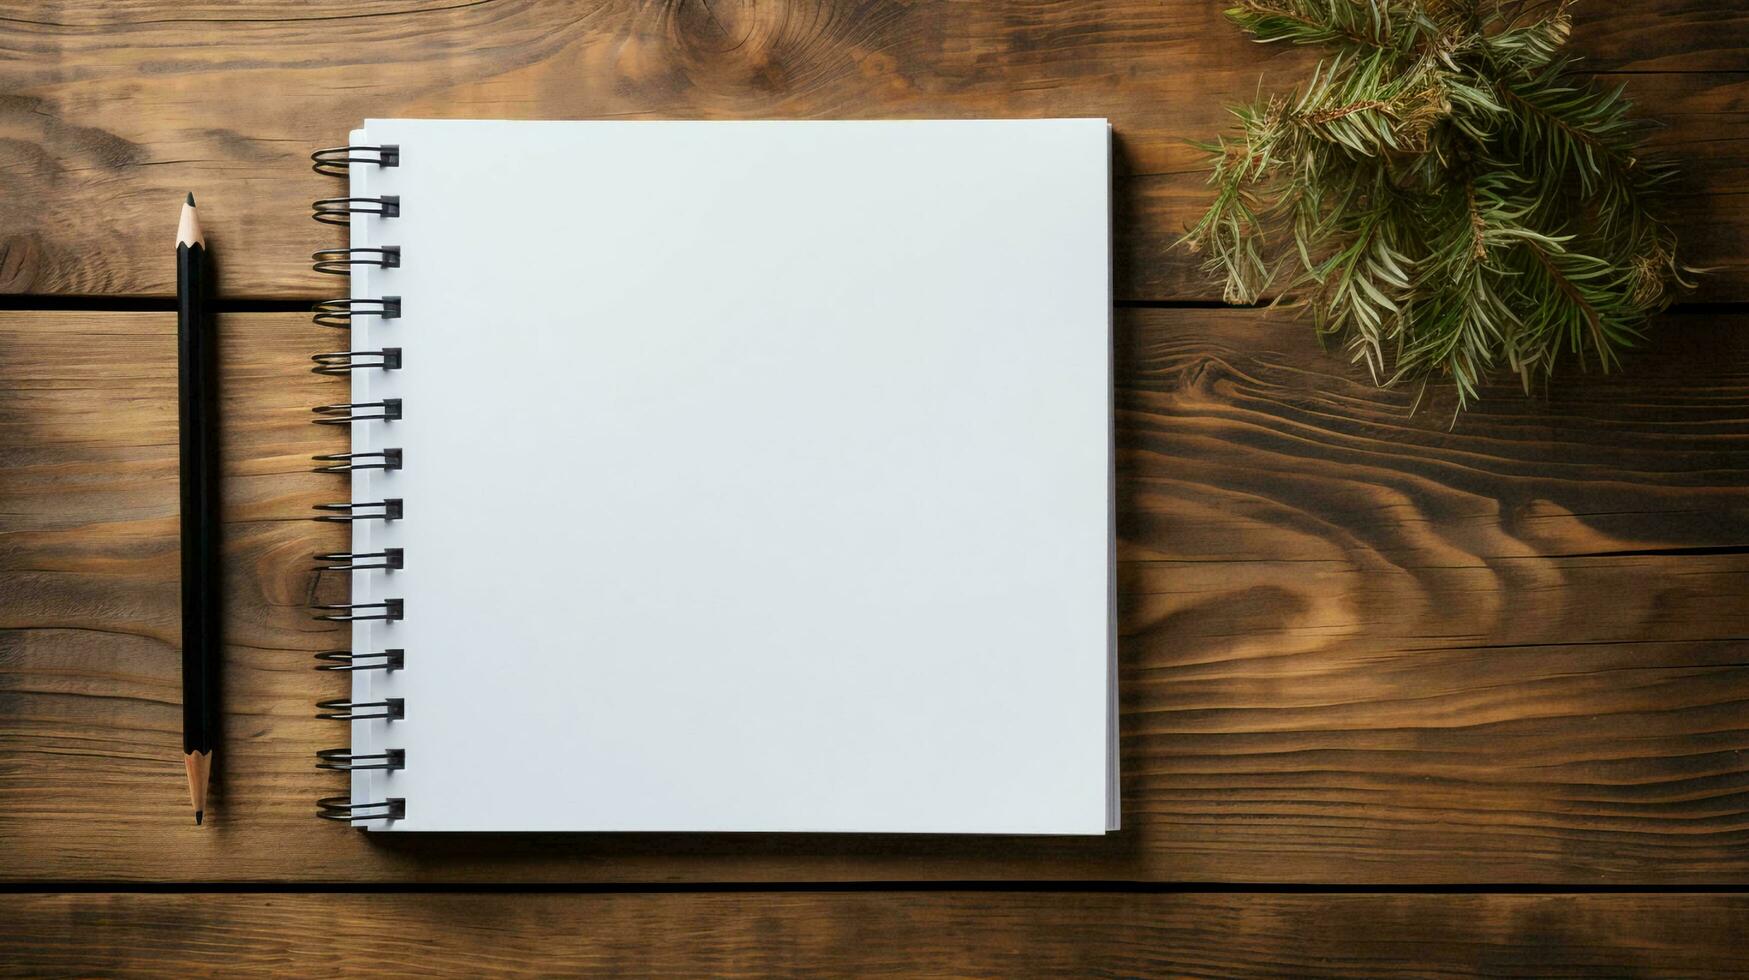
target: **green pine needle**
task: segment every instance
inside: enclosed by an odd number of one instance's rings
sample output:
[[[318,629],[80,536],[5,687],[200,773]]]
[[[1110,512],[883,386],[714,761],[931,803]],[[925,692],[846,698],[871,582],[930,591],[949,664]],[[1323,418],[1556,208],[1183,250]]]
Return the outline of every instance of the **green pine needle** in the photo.
[[[1675,172],[1643,149],[1647,124],[1632,118],[1622,89],[1602,90],[1577,74],[1561,50],[1571,31],[1570,0],[1241,0],[1226,14],[1259,41],[1323,46],[1331,51],[1302,86],[1232,110],[1237,130],[1199,147],[1207,153],[1215,200],[1179,243],[1206,256],[1204,269],[1223,284],[1226,302],[1250,305],[1266,295],[1308,312],[1319,334],[1340,340],[1381,385],[1451,381],[1461,410],[1477,397],[1481,382],[1495,370],[1517,373],[1527,392],[1566,360],[1611,371],[1685,281],[1673,231],[1657,215],[1657,196]]]

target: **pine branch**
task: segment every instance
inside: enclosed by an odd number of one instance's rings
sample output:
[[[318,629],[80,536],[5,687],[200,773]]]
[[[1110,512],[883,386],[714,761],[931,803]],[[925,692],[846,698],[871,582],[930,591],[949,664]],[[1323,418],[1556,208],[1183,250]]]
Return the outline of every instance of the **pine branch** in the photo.
[[[1525,71],[1541,68],[1557,58],[1560,50],[1570,38],[1572,24],[1570,10],[1573,0],[1558,0],[1554,10],[1534,20],[1522,24],[1516,19],[1524,13],[1523,3],[1497,32],[1482,34],[1481,43],[1500,66],[1517,68]]]
[[[1552,288],[1562,301],[1549,307],[1546,312],[1548,322],[1557,327],[1562,324],[1583,325],[1589,338],[1591,348],[1597,355],[1602,369],[1607,372],[1612,366],[1611,342],[1595,289],[1586,289],[1586,281],[1607,271],[1607,266],[1599,260],[1550,251],[1539,245],[1532,243],[1526,245],[1526,251],[1533,256]],[[1564,271],[1556,262],[1556,256],[1563,256],[1579,263],[1583,267],[1577,275]],[[1569,335],[1574,353],[1581,353],[1587,347],[1582,338]]]
[[[1227,14],[1259,41],[1325,45],[1333,51],[1299,88],[1235,111],[1238,134],[1205,145],[1216,199],[1180,242],[1205,254],[1204,270],[1224,283],[1228,301],[1251,303],[1268,294],[1306,313],[1320,334],[1341,340],[1381,385],[1445,378],[1456,388],[1460,409],[1475,399],[1491,371],[1502,365],[1517,374],[1526,390],[1568,358],[1612,370],[1684,279],[1675,235],[1657,213],[1658,193],[1674,170],[1643,152],[1644,125],[1631,118],[1622,90],[1600,90],[1578,78],[1560,52],[1571,32],[1570,0],[1535,5],[1494,0],[1243,0]]]
[[[1372,2],[1323,3],[1316,0],[1242,0],[1238,5],[1227,10],[1226,15],[1243,29],[1253,34],[1262,43],[1285,40],[1298,44],[1340,44],[1369,48],[1386,48],[1389,39],[1388,5]]]

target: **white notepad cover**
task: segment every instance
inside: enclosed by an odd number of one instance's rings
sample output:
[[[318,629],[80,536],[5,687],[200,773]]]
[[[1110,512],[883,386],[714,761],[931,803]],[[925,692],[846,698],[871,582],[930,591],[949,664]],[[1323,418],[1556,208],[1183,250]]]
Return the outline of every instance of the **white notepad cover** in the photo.
[[[368,120],[353,143],[399,146],[400,166],[353,165],[351,194],[399,196],[400,216],[354,220],[353,246],[401,246],[401,267],[354,273],[354,297],[402,296],[400,319],[355,319],[353,349],[401,348],[401,370],[354,372],[353,401],[402,398],[403,420],[354,424],[354,449],[402,448],[404,469],[354,474],[353,500],[404,499],[404,519],[354,523],[354,550],[405,549],[406,569],[353,573],[353,602],[404,598],[405,620],[354,626],[355,650],[405,649],[405,669],[354,674],[355,700],[404,699],[405,719],[353,723],[354,752],[404,749],[404,770],[353,774],[354,801],[405,799],[405,819],[367,823],[375,830],[805,831],[1092,834],[1116,827],[1108,127],[1104,120],[840,122],[539,122]]]

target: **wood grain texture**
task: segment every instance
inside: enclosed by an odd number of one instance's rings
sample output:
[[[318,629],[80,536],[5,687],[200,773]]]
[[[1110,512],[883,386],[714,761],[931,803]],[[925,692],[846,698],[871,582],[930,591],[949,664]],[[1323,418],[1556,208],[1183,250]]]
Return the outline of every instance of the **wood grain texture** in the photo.
[[[881,0],[504,0],[460,3],[441,0],[206,0],[18,3],[0,11],[0,293],[169,295],[174,272],[162,254],[162,212],[193,189],[221,256],[223,292],[232,297],[320,297],[334,290],[304,260],[312,249],[340,244],[338,233],[307,220],[309,201],[337,193],[337,183],[309,172],[306,153],[339,142],[365,116],[620,118],[1106,116],[1116,126],[1116,289],[1123,299],[1218,298],[1188,256],[1169,245],[1206,201],[1197,155],[1183,140],[1209,137],[1227,123],[1223,103],[1251,98],[1260,82],[1285,87],[1308,65],[1308,51],[1251,44],[1221,18],[1219,1],[1195,0],[964,3]],[[1583,4],[1573,48],[1668,124],[1656,141],[1687,161],[1687,178],[1671,202],[1692,264],[1712,267],[1699,299],[1749,299],[1749,143],[1735,137],[1746,120],[1749,11],[1704,0],[1650,0],[1635,5]]]
[[[1665,319],[1657,348],[1630,359],[1631,378],[1568,377],[1545,399],[1497,390],[1453,428],[1443,405],[1409,416],[1410,393],[1376,391],[1339,358],[1320,354],[1307,326],[1245,312],[1120,310],[1117,338],[1124,832],[1102,839],[728,835],[367,836],[314,819],[312,801],[340,784],[312,767],[312,752],[344,738],[336,725],[311,718],[312,701],[342,694],[343,679],[311,672],[309,654],[339,640],[302,609],[312,595],[336,601],[344,584],[308,571],[311,554],[340,548],[342,530],[304,520],[310,504],[336,496],[336,478],[306,472],[309,454],[337,449],[341,434],[309,423],[309,405],[340,400],[341,381],[309,375],[305,356],[334,338],[296,313],[223,318],[228,624],[225,737],[206,829],[188,824],[178,745],[174,314],[0,313],[0,869],[0,881],[716,881],[1073,879],[1339,883],[1749,884],[1749,590],[1749,317],[1692,315]]]
[[[180,976],[264,972],[287,976],[401,976],[414,963],[421,975],[442,977],[592,975],[759,977],[877,976],[1522,977],[1749,977],[1739,944],[1749,925],[1749,898],[1717,895],[1397,895],[1117,894],[1072,892],[964,894],[930,892],[802,893],[223,895],[80,894],[0,896],[0,975]]]

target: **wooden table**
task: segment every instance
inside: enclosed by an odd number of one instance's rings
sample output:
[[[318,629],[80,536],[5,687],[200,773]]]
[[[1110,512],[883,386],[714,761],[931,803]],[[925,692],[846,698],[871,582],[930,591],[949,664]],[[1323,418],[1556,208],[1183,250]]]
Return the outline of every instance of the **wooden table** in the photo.
[[[455,2],[451,0],[118,0],[0,4],[0,614],[0,972],[177,972],[215,966],[327,972],[623,969],[631,972],[1298,973],[1724,974],[1749,970],[1749,653],[1749,102],[1749,12],[1700,0],[1584,5],[1573,45],[1669,124],[1656,139],[1688,162],[1674,205],[1691,262],[1714,270],[1618,377],[1570,374],[1531,400],[1504,384],[1453,425],[1448,400],[1410,415],[1410,392],[1378,390],[1298,324],[1259,311],[1227,311],[1171,241],[1203,199],[1194,153],[1178,141],[1219,128],[1221,105],[1304,68],[1306,53],[1250,46],[1202,0]],[[310,555],[340,546],[340,531],[303,519],[333,486],[307,469],[340,435],[309,424],[308,406],[341,399],[339,383],[302,369],[337,338],[298,311],[333,290],[304,260],[339,237],[305,215],[332,187],[304,161],[365,117],[868,117],[1105,115],[1116,125],[1118,434],[1124,832],[1102,839],[590,835],[372,837],[315,820],[311,801],[338,786],[310,760],[334,735],[310,708],[344,683],[310,671],[310,653],[334,642],[303,610],[342,585],[310,571]],[[172,229],[177,201],[192,188],[222,259],[228,567],[225,754],[207,827],[189,824],[180,756]]]

